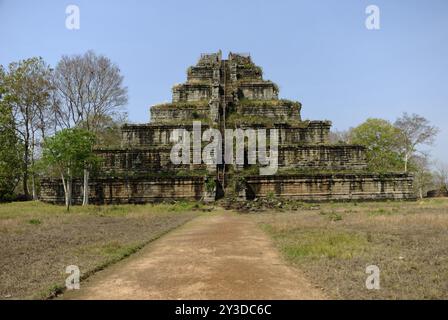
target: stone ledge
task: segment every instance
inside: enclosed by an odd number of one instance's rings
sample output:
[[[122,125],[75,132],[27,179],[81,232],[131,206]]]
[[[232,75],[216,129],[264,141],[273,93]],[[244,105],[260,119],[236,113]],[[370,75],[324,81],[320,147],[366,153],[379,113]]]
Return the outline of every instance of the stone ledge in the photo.
[[[204,189],[204,177],[166,177],[136,178],[103,178],[91,179],[89,183],[89,202],[93,204],[108,204],[141,203],[156,202],[164,200],[199,200],[203,197]],[[60,179],[43,179],[41,182],[41,200],[45,202],[56,203],[60,204],[64,203],[64,196],[63,187]],[[82,180],[78,179],[73,182],[73,203],[78,204],[82,203]]]
[[[414,176],[403,173],[396,173],[378,174],[374,173],[344,174],[339,173],[331,174],[317,174],[278,175],[272,176],[249,176],[245,179],[247,188],[246,193],[248,198],[268,197],[272,194],[278,197],[307,201],[326,201],[373,200],[414,200],[415,196],[412,186]]]
[[[284,174],[268,176],[247,176],[246,180],[247,179],[256,180],[267,180],[284,179],[282,180],[291,179],[302,179],[306,178],[311,179],[334,178],[339,179],[368,178],[373,179],[395,179],[399,178],[409,180],[413,180],[413,175],[408,173],[315,173],[309,174],[305,173],[293,174],[295,175]]]

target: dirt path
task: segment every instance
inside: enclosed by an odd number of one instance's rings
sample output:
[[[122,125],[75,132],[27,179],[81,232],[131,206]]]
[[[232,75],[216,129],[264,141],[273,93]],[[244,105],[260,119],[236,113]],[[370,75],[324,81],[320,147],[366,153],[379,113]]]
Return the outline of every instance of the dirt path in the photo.
[[[152,243],[135,255],[93,276],[81,284],[81,290],[67,292],[63,297],[70,299],[324,299],[325,297],[321,291],[313,286],[295,269],[289,266],[283,261],[267,236],[255,224],[249,217],[225,213],[220,215],[200,216]]]

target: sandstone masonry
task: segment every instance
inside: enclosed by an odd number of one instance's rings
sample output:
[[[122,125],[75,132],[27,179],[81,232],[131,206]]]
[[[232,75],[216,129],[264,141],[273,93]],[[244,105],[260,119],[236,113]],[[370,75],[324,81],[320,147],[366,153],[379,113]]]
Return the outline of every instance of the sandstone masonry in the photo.
[[[262,69],[254,64],[249,55],[230,53],[227,59],[222,59],[222,53],[202,54],[197,64],[187,69],[187,82],[173,86],[172,102],[151,106],[151,123],[136,125],[123,125],[121,147],[112,149],[99,149],[95,151],[102,160],[100,169],[92,175],[90,183],[90,203],[141,203],[176,199],[213,200],[220,197],[234,195],[241,199],[252,199],[260,197],[275,196],[306,201],[413,199],[412,176],[404,173],[377,174],[367,171],[364,147],[356,145],[333,145],[329,143],[330,121],[303,121],[300,114],[302,106],[299,102],[280,99],[278,86],[271,81],[263,79]],[[211,168],[204,165],[174,165],[170,160],[171,143],[170,136],[172,130],[182,128],[191,131],[193,121],[202,121],[203,129],[216,128],[223,132],[227,128],[274,128],[279,130],[279,172],[272,176],[258,176],[252,165],[245,164],[234,167],[225,163]],[[58,179],[47,178],[42,181],[41,196],[44,201],[59,203],[64,201],[62,186]],[[74,181],[74,203],[81,202],[82,181]]]

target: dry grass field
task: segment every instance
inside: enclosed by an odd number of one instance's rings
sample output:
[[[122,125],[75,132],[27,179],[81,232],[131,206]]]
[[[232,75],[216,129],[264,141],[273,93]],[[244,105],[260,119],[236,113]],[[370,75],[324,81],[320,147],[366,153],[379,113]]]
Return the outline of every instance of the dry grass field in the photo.
[[[190,203],[147,205],[133,206],[135,205],[73,207],[69,214],[63,207],[35,202],[24,202],[21,203],[0,204],[0,299],[46,298],[61,290],[65,285],[65,268],[69,265],[77,265],[80,269],[83,278],[133,253],[146,244],[170,230],[179,226],[197,215],[201,206]]]
[[[376,202],[308,204],[295,202],[269,209],[258,208],[244,211],[249,219],[253,219],[271,238],[287,261],[304,273],[311,283],[323,289],[328,297],[336,299],[448,299],[448,199],[432,199],[416,202]],[[76,265],[80,267],[82,279],[133,253],[151,241],[197,216],[213,209],[195,203],[73,207],[71,213],[66,213],[63,207],[34,202],[0,204],[0,299],[18,299],[45,298],[60,291],[64,286],[66,265]],[[365,286],[367,265],[377,265],[380,269],[380,290],[367,290]],[[213,210],[215,215],[223,210]]]
[[[340,299],[448,299],[448,199],[431,199],[417,202],[330,203],[315,205],[304,205],[293,211],[287,209],[283,212],[273,211],[252,216],[273,239],[275,243],[287,259],[303,271],[314,284],[321,287],[331,298]],[[367,278],[366,269],[367,265],[377,265],[380,270],[380,290],[367,290],[365,284]]]

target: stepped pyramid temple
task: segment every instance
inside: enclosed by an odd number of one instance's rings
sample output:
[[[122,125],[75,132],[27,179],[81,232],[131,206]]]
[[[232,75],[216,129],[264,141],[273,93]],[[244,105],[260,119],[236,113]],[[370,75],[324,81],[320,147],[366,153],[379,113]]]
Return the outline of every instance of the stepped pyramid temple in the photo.
[[[96,150],[97,155],[102,159],[100,168],[91,174],[89,189],[91,203],[136,203],[180,199],[190,199],[211,201],[224,197],[232,197],[236,200],[275,196],[306,201],[345,200],[413,199],[412,176],[399,173],[374,173],[367,171],[364,147],[357,145],[329,144],[330,122],[301,120],[301,103],[279,98],[279,90],[276,84],[263,78],[262,69],[253,63],[250,55],[230,53],[227,59],[222,59],[222,53],[203,54],[196,65],[187,69],[187,82],[173,86],[172,102],[151,106],[151,122],[144,124],[123,125],[121,147]],[[171,137],[177,128],[193,133],[193,121],[200,121],[202,133],[212,127],[222,133],[222,147],[216,150],[224,153],[225,131],[229,129],[256,130],[265,129],[268,141],[272,129],[278,133],[277,170],[271,175],[260,175],[261,164],[248,162],[248,146],[252,143],[248,138],[243,149],[244,162],[236,165],[226,162],[215,164],[197,162],[175,164],[170,156],[175,142]],[[42,181],[41,196],[44,201],[61,203],[65,200],[62,184],[59,180],[49,178]],[[80,203],[82,199],[82,182],[80,178],[73,184],[73,202]],[[202,140],[200,150],[215,139]],[[270,140],[265,144],[270,155]],[[196,149],[191,147],[191,159]]]

